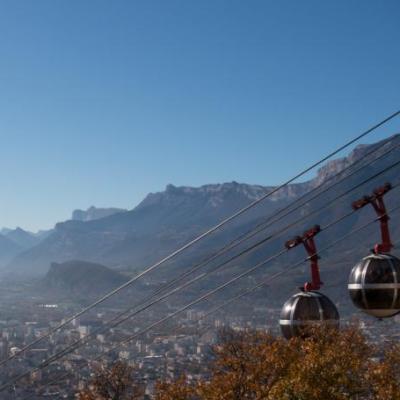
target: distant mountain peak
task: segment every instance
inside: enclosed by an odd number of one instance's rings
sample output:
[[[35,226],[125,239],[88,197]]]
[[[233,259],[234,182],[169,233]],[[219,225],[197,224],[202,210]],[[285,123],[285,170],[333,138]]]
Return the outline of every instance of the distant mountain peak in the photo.
[[[46,286],[70,291],[83,293],[98,292],[104,290],[113,288],[127,281],[128,278],[115,271],[112,270],[101,264],[78,260],[73,260],[61,263],[52,262],[44,280]]]
[[[20,227],[16,227],[15,229],[8,229],[4,235],[6,237],[12,241],[20,247],[25,250],[30,248],[34,246],[40,242],[40,238],[38,237],[34,234],[32,232],[26,231]]]

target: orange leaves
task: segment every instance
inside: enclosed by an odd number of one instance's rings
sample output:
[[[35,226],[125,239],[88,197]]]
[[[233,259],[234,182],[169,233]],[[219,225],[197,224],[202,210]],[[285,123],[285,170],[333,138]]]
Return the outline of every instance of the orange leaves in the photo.
[[[294,338],[289,341],[264,333],[223,331],[219,343],[214,349],[214,359],[210,367],[210,379],[188,384],[184,375],[174,382],[161,382],[157,384],[155,400],[400,400],[400,344],[395,344],[379,349],[369,343],[357,327],[350,327],[339,331],[326,329],[314,331],[305,339]],[[135,384],[134,370],[125,364],[118,362],[112,368],[100,370],[87,389],[78,395],[80,400],[131,399],[142,399],[143,389]]]
[[[368,400],[400,400],[400,345],[394,345],[384,351],[382,358],[377,358],[378,350],[367,342],[356,326],[338,331],[319,330],[306,339],[294,339],[287,341],[261,332],[246,332],[242,333],[224,332],[219,346],[214,349],[215,359],[211,368],[211,380],[201,381],[194,385],[187,385],[183,377],[178,382],[158,384],[157,400],[320,400],[343,400],[347,399]]]

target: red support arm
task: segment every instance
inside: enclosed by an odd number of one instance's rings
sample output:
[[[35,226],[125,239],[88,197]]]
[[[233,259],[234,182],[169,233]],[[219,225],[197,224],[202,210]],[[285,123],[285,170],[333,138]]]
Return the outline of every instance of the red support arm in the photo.
[[[310,260],[311,276],[311,282],[306,282],[304,285],[304,291],[319,290],[322,284],[323,284],[320,279],[319,265],[318,264],[319,257],[317,253],[316,245],[314,239],[315,235],[317,235],[321,230],[318,224],[311,229],[305,232],[302,236],[298,236],[293,239],[286,242],[285,246],[289,249],[293,248],[302,243],[306,250],[309,257],[307,258]]]
[[[361,199],[353,202],[352,206],[354,210],[357,210],[367,205],[367,204],[371,204],[378,216],[380,223],[381,235],[382,239],[382,243],[375,245],[373,250],[375,254],[384,253],[389,253],[393,246],[391,242],[389,226],[389,219],[383,197],[386,193],[392,189],[392,185],[390,183],[386,183],[385,185],[374,190],[372,196],[365,196]]]

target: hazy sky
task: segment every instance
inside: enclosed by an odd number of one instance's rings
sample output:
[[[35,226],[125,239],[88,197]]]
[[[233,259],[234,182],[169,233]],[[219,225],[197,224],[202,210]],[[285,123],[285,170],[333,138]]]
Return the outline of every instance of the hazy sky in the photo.
[[[228,181],[268,184],[279,183],[356,134],[400,107],[400,4],[398,0],[288,1],[180,0],[141,1],[59,0],[0,0],[0,7],[0,226],[21,226],[28,229],[49,228],[57,221],[67,219],[74,208],[86,208],[91,205],[133,208],[148,192],[163,190],[166,184],[191,185]],[[399,119],[367,140],[371,142],[400,130]]]

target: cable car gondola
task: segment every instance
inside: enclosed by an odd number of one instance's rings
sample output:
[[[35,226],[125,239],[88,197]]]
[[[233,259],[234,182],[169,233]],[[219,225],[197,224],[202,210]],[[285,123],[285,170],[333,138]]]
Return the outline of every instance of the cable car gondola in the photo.
[[[348,286],[349,293],[354,305],[366,313],[379,318],[391,317],[400,312],[400,260],[390,253],[393,246],[391,242],[388,220],[389,220],[383,198],[386,193],[392,189],[391,183],[388,183],[383,186],[374,190],[372,196],[365,196],[352,204],[353,210],[358,210],[371,203],[379,218],[382,239],[382,243],[374,246],[371,254],[365,257],[358,263],[352,269],[349,277]]]
[[[309,257],[311,264],[311,274],[312,278],[311,282],[307,282],[301,290],[286,301],[281,311],[280,320],[280,325],[283,336],[287,339],[306,336],[310,328],[314,326],[322,326],[329,325],[333,327],[339,327],[339,314],[335,305],[329,298],[318,291],[323,283],[320,280],[318,261],[319,257],[316,250],[316,246],[314,240],[314,236],[320,232],[320,227],[317,225],[303,234],[287,242],[285,246],[290,249],[300,244],[304,245]]]

